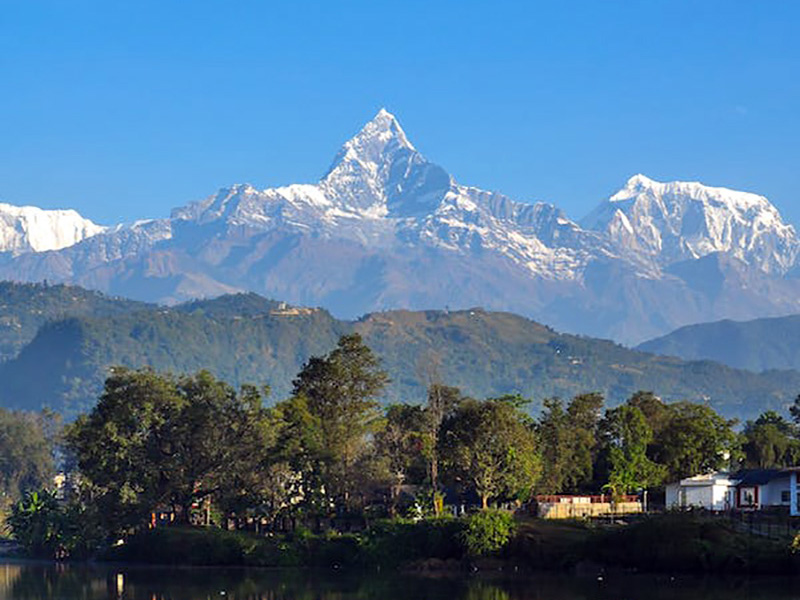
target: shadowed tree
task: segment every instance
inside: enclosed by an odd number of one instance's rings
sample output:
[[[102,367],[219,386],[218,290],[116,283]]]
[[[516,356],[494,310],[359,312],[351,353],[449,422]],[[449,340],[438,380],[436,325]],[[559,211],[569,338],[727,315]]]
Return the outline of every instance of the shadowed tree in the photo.
[[[388,375],[379,367],[379,361],[358,334],[343,335],[334,350],[324,357],[312,357],[305,365],[294,381],[294,396],[304,399],[309,414],[319,429],[319,443],[315,462],[318,468],[317,490],[336,505],[349,506],[360,479],[358,464],[366,458],[371,438],[379,426],[381,415],[377,399],[388,382]]]
[[[478,494],[483,508],[487,508],[490,499],[512,499],[523,500],[528,498],[541,472],[541,462],[536,446],[536,439],[532,421],[519,407],[525,402],[516,395],[483,401],[465,400],[443,421],[440,443],[442,459],[445,466],[446,479],[462,488],[473,489]]]

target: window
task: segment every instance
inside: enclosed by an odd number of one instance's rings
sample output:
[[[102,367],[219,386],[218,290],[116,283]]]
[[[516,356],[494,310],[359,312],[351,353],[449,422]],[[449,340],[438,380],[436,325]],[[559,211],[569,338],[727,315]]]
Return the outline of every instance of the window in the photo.
[[[785,490],[781,491],[781,503],[784,504],[788,504],[790,501],[790,491],[788,490]]]
[[[756,505],[756,487],[744,487],[739,489],[739,505],[742,507],[752,507]]]

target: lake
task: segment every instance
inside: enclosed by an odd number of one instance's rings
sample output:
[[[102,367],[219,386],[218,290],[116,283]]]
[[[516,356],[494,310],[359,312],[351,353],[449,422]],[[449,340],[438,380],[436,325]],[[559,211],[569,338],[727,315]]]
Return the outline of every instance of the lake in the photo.
[[[117,599],[142,600],[256,599],[263,600],[696,600],[779,600],[800,599],[800,586],[788,579],[696,579],[687,577],[615,575],[602,578],[546,574],[506,577],[496,574],[430,576],[303,570],[248,570],[244,569],[119,567],[9,562],[0,564],[0,599],[72,600]]]

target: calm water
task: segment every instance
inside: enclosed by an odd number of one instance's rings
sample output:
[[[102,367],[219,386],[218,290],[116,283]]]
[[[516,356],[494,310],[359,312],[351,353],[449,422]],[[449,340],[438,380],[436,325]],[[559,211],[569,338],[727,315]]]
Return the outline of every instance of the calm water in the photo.
[[[300,571],[201,569],[118,568],[12,563],[0,563],[0,599],[74,600],[106,599],[177,600],[189,599],[338,600],[738,600],[750,599],[779,600],[800,599],[800,583],[786,580],[695,580],[688,578],[618,576],[599,581],[595,578],[543,575],[505,579],[494,577],[429,577]]]

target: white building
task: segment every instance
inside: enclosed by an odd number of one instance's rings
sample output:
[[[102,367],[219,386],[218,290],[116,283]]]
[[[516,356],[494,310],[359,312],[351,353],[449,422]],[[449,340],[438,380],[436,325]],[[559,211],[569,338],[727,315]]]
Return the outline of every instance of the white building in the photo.
[[[731,473],[723,472],[717,472],[708,474],[694,476],[666,485],[666,508],[703,508],[707,510],[718,511],[730,510],[735,506],[737,481],[731,477]]]
[[[800,515],[800,501],[797,482],[799,467],[785,469],[752,469],[733,472],[718,472],[690,477],[666,486],[666,508],[701,508],[714,511],[737,510],[759,510],[770,507],[786,507],[793,516]]]

